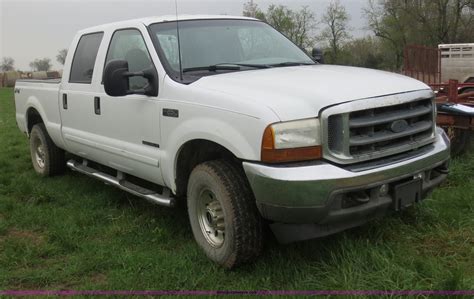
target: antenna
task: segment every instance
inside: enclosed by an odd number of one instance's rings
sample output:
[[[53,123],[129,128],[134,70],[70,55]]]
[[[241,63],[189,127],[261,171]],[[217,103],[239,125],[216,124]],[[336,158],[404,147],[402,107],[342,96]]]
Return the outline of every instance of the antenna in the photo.
[[[175,0],[175,4],[176,22],[177,35],[178,51],[179,70],[179,72],[180,80],[183,81],[183,76],[182,65],[181,54],[180,35],[179,25],[178,12],[178,0]]]

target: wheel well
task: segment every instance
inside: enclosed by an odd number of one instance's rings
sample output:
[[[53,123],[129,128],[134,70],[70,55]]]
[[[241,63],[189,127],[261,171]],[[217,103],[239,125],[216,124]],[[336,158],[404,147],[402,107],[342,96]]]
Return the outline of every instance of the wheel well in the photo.
[[[224,147],[214,142],[199,139],[186,142],[181,148],[178,155],[176,166],[176,185],[177,189],[176,192],[177,196],[183,196],[186,194],[188,181],[191,172],[197,165],[207,161],[218,159],[226,159],[233,162],[238,163],[239,159],[231,152]]]
[[[30,133],[34,125],[40,123],[44,123],[39,113],[36,109],[32,108],[29,108],[27,111],[27,116],[26,114],[27,120],[27,124],[28,134]]]

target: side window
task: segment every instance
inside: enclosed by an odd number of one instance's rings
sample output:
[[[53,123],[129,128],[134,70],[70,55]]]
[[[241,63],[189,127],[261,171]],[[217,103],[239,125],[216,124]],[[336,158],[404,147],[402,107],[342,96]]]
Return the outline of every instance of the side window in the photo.
[[[80,39],[75,52],[72,64],[70,77],[68,82],[75,83],[80,83],[91,84],[94,66],[99,48],[103,35],[103,33],[95,33],[83,35]]]
[[[110,44],[106,59],[106,64],[112,60],[125,60],[128,61],[129,71],[134,72],[141,71],[152,66],[152,63],[144,40],[140,32],[135,29],[127,29],[116,31],[113,35]],[[142,88],[147,84],[147,80],[142,77],[129,77],[129,84],[131,89],[138,89]]]

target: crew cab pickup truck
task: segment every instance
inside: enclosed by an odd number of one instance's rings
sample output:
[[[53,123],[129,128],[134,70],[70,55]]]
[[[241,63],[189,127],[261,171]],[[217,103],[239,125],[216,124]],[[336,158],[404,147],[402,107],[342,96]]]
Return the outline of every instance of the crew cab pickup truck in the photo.
[[[329,235],[362,224],[391,210],[398,211],[420,201],[447,177],[450,148],[448,138],[435,124],[434,94],[428,86],[416,80],[396,74],[369,69],[319,64],[283,35],[265,23],[251,18],[223,16],[182,16],[177,17],[156,17],[115,23],[82,30],[75,37],[68,53],[61,81],[18,80],[15,89],[16,119],[19,127],[29,138],[34,169],[42,176],[62,174],[66,167],[100,180],[160,205],[172,206],[181,201],[187,204],[190,224],[196,241],[211,260],[230,268],[253,259],[262,249],[264,225],[269,225],[278,240],[284,243]]]

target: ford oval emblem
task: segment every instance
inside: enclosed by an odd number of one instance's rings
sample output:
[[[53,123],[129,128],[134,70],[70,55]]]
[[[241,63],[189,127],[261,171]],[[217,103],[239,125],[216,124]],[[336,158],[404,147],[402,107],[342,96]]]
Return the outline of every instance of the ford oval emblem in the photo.
[[[395,133],[400,133],[404,131],[408,128],[409,125],[407,121],[405,120],[395,120],[397,121],[393,121],[390,125],[390,129]]]

